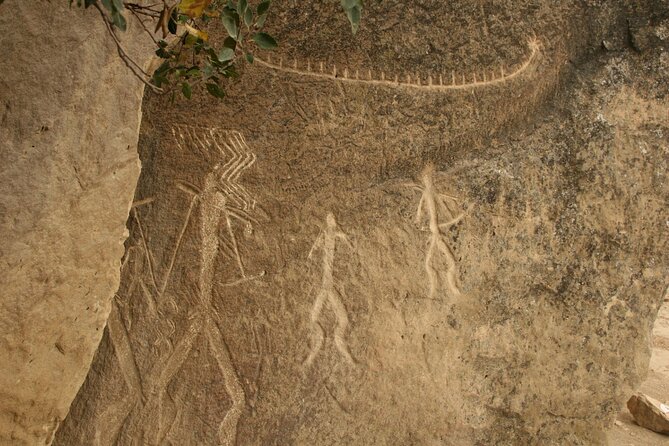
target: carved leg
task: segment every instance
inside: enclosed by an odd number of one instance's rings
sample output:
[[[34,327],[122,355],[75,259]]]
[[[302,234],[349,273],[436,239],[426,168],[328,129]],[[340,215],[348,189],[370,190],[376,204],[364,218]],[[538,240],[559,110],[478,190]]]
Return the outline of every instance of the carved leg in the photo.
[[[341,296],[335,289],[329,295],[329,304],[336,316],[337,321],[337,325],[334,331],[334,341],[336,347],[342,356],[351,364],[355,364],[355,362],[351,355],[347,344],[345,340],[346,331],[348,327],[349,323],[348,315],[345,307],[342,302]]]
[[[220,423],[218,431],[220,444],[226,446],[232,446],[236,444],[237,440],[237,426],[246,403],[246,397],[237,372],[232,361],[230,353],[223,337],[211,317],[206,317],[205,328],[209,344],[216,359],[223,376],[226,390],[232,401],[232,405]]]

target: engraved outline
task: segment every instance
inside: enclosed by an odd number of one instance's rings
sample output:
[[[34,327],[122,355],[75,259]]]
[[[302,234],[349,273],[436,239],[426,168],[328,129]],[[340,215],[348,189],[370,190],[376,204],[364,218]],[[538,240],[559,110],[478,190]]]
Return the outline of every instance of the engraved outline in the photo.
[[[284,66],[282,58],[278,63],[273,63],[269,55],[267,61],[257,56],[253,59],[259,64],[268,68],[283,72],[304,76],[343,82],[399,88],[419,89],[430,91],[441,91],[462,90],[492,86],[507,82],[521,75],[538,60],[541,53],[541,45],[538,39],[533,38],[528,40],[529,55],[519,67],[510,73],[506,73],[502,66],[499,70],[499,78],[493,70],[489,76],[484,72],[481,80],[477,80],[476,72],[472,75],[474,81],[468,82],[465,74],[459,75],[452,71],[450,83],[446,83],[442,74],[434,78],[431,74],[427,76],[427,83],[421,83],[421,75],[415,76],[415,83],[410,75],[406,75],[406,80],[402,80],[395,74],[393,81],[387,78],[383,71],[376,79],[370,69],[367,73],[367,78],[361,78],[360,73],[357,69],[353,78],[346,69],[340,74],[335,64],[331,71],[321,62],[319,66],[319,71],[312,71],[311,62],[307,61],[307,69],[300,69],[295,59],[292,67]],[[462,83],[458,83],[457,78],[462,77]]]

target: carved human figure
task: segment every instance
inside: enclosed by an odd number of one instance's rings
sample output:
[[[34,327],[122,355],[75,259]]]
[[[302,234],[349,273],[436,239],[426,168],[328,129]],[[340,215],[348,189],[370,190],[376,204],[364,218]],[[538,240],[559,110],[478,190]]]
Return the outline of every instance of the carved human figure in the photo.
[[[434,299],[437,291],[437,280],[438,274],[433,264],[433,256],[437,250],[443,254],[447,262],[446,283],[449,292],[454,296],[459,296],[461,292],[457,284],[456,261],[452,251],[446,242],[446,236],[443,231],[458,223],[464,217],[463,213],[457,214],[454,209],[455,197],[437,192],[434,185],[434,165],[430,163],[424,169],[421,175],[422,186],[413,186],[422,191],[416,215],[415,221],[418,225],[423,218],[427,216],[430,235],[429,244],[425,258],[425,268],[429,281],[429,297]],[[439,223],[445,219],[446,223]]]
[[[200,271],[198,277],[198,304],[181,339],[159,370],[158,375],[151,381],[148,401],[142,407],[138,429],[145,429],[152,413],[158,412],[158,428],[147,441],[163,443],[174,420],[166,420],[163,405],[169,383],[180,370],[198,338],[203,334],[212,351],[222,375],[226,391],[233,403],[219,424],[218,433],[220,444],[231,445],[236,443],[237,425],[246,401],[246,396],[226,343],[215,322],[216,310],[212,305],[215,268],[219,252],[227,253],[237,264],[241,277],[225,285],[230,286],[263,276],[264,272],[254,276],[247,276],[244,267],[233,228],[233,219],[243,223],[247,232],[255,220],[247,210],[255,207],[255,200],[236,181],[241,171],[252,164],[256,157],[249,150],[240,134],[235,132],[231,135],[220,134],[210,128],[201,135],[187,130],[189,137],[188,142],[198,145],[200,150],[211,151],[224,158],[229,155],[229,160],[224,164],[219,163],[205,176],[202,189],[186,182],[177,183],[177,187],[193,196],[193,201],[199,205],[200,217]],[[223,240],[219,235],[219,226],[223,220],[227,229],[228,240]]]
[[[322,283],[310,313],[310,323],[312,335],[312,343],[311,350],[305,362],[306,367],[310,367],[322,347],[325,335],[322,327],[318,322],[324,305],[326,301],[334,313],[337,321],[337,325],[334,331],[334,343],[340,354],[351,364],[355,364],[345,340],[345,335],[349,322],[347,311],[342,302],[341,294],[334,285],[333,275],[334,253],[337,239],[341,239],[353,250],[353,246],[347,236],[340,230],[333,213],[329,212],[326,218],[326,227],[319,235],[309,253],[309,259],[317,248],[321,248],[323,252],[322,269]]]

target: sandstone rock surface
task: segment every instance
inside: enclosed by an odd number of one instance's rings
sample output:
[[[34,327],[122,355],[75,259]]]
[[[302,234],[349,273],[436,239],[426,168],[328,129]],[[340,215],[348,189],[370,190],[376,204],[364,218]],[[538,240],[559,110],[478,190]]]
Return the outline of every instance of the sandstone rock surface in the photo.
[[[287,45],[271,58],[262,53],[229,88],[227,100],[216,104],[205,97],[170,105],[166,98],[146,96],[140,146],[143,169],[131,214],[121,281],[102,340],[86,380],[56,436],[56,444],[414,445],[479,445],[604,444],[604,430],[647,372],[650,331],[667,283],[669,244],[666,228],[669,150],[667,43],[660,39],[638,54],[629,47],[627,19],[640,17],[658,29],[666,25],[669,12],[663,2],[448,2],[426,1],[407,9],[405,2],[370,2],[367,22],[354,41],[335,2],[316,2],[306,11],[300,1],[278,4],[272,31]],[[603,39],[622,51],[603,52]]]
[[[3,36],[3,56],[0,68],[0,259],[0,444],[48,444],[85,377],[108,316],[111,298],[118,287],[120,261],[127,232],[125,225],[140,166],[136,150],[143,88],[118,58],[96,10],[69,9],[66,2],[8,0],[0,4],[0,31]],[[127,49],[140,60],[145,59],[148,47],[136,28],[128,30]]]

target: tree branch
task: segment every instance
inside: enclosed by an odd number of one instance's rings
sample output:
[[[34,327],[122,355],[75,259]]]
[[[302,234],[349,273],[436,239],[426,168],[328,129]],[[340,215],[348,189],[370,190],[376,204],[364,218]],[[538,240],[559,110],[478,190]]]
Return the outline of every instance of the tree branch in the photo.
[[[151,29],[147,28],[143,20],[139,17],[138,12],[137,12],[133,9],[129,9],[131,13],[135,16],[137,20],[141,25],[142,27],[153,41],[156,45],[158,45],[158,41],[150,30]]]
[[[113,40],[116,46],[119,55],[125,64],[137,78],[154,92],[157,93],[161,93],[164,91],[147,80],[152,77],[147,73],[129,56],[117,36],[116,36],[107,16],[97,2],[92,5],[98,10],[102,17],[106,28]]]

